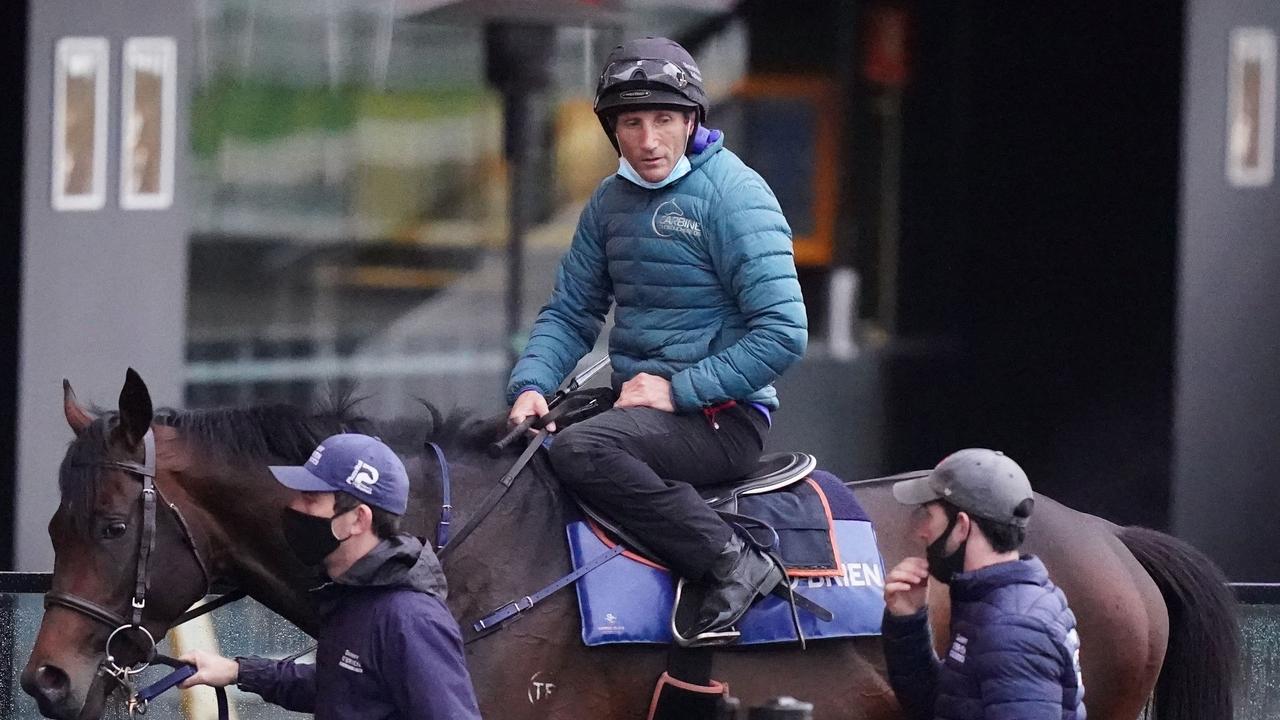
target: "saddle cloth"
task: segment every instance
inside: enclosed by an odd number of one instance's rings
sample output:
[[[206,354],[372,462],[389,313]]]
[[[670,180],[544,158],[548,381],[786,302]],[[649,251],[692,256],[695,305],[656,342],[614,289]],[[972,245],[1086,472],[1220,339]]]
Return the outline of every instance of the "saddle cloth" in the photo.
[[[736,511],[778,524],[782,555],[793,589],[834,613],[833,621],[825,622],[801,609],[798,616],[806,640],[879,634],[883,609],[884,570],[871,523],[851,491],[829,472],[813,471],[803,482],[821,497],[821,518],[812,515],[813,504],[797,501],[795,492],[773,492],[741,498]],[[666,569],[629,551],[611,559],[579,579],[575,586],[581,614],[583,642],[589,646],[632,643],[663,644],[672,643],[670,620],[677,579]],[[789,604],[775,595],[756,602],[739,624],[739,646],[797,641]],[[590,519],[571,522],[567,530],[573,564],[577,569],[611,548],[615,541]],[[790,516],[808,505],[810,513],[802,517]]]

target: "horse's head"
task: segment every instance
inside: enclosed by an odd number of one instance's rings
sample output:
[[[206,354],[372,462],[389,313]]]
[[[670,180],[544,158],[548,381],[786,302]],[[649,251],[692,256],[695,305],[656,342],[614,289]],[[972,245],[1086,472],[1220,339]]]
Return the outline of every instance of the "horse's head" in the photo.
[[[32,653],[20,680],[25,691],[36,699],[42,714],[51,718],[99,718],[108,696],[128,677],[121,670],[151,660],[154,646],[180,614],[207,592],[209,580],[202,556],[178,508],[165,496],[173,486],[168,470],[156,460],[152,402],[144,382],[130,369],[120,395],[118,412],[94,418],[78,404],[69,384],[64,382],[64,413],[76,436],[63,461],[60,473],[61,502],[48,527],[55,553],[52,590],[46,597],[46,610]],[[151,592],[162,584],[164,592]]]

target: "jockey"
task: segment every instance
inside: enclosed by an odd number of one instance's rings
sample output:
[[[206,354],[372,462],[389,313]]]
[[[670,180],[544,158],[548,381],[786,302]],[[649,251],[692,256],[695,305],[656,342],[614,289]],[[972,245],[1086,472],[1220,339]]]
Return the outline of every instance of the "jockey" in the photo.
[[[594,110],[619,156],[619,170],[602,181],[582,212],[570,246],[559,267],[554,293],[535,321],[525,352],[513,369],[508,387],[511,424],[548,412],[546,399],[592,347],[612,305],[616,322],[609,339],[616,401],[612,409],[559,432],[550,449],[550,460],[567,487],[658,554],[676,573],[709,588],[694,624],[676,631],[676,641],[686,645],[730,642],[738,635],[733,626],[758,596],[769,593],[785,576],[772,560],[743,541],[700,497],[693,486],[725,481],[754,469],[779,400],[771,384],[806,350],[807,320],[792,254],[791,231],[771,190],[762,178],[725,147],[723,133],[705,127],[708,103],[699,69],[685,48],[668,39],[648,37],[627,42],[611,52],[597,86]]]

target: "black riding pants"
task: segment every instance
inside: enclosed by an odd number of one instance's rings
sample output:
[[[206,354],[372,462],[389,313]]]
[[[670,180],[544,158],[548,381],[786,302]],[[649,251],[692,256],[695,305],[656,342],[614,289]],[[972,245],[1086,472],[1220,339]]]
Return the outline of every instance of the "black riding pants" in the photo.
[[[694,581],[701,578],[731,536],[732,530],[700,497],[693,486],[715,483],[743,475],[756,467],[769,424],[762,414],[749,406],[738,405],[719,411],[712,420],[702,413],[674,414],[650,408],[615,408],[561,431],[551,444],[550,459],[563,483],[586,502],[632,534],[681,575]]]

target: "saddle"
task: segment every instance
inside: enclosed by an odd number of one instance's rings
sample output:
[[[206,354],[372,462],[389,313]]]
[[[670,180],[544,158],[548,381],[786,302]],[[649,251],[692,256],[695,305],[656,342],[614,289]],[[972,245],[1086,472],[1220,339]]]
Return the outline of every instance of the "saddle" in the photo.
[[[755,470],[743,477],[698,488],[698,492],[708,506],[731,517],[738,517],[742,511],[742,498],[754,495],[760,495],[785,489],[803,481],[813,472],[817,465],[816,458],[809,454],[798,452],[780,452],[762,456]],[[624,530],[602,513],[576,496],[575,501],[582,512],[594,526],[650,563],[660,565],[662,561],[639,539]]]
[[[883,607],[883,567],[869,518],[848,487],[833,475],[813,467],[813,458],[801,453],[784,453],[763,458],[760,467],[748,477],[702,489],[703,498],[741,532],[744,519],[754,521],[769,534],[768,541],[776,541],[774,552],[785,566],[789,581],[751,607],[739,625],[738,645],[758,645],[878,634]],[[618,644],[669,644],[673,642],[672,611],[697,609],[696,583],[692,595],[680,591],[682,584],[642,542],[621,529],[595,509],[579,503],[583,518],[566,526],[582,624],[582,639],[587,646]]]

